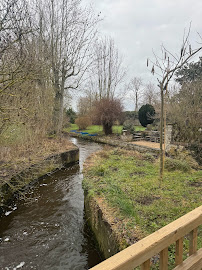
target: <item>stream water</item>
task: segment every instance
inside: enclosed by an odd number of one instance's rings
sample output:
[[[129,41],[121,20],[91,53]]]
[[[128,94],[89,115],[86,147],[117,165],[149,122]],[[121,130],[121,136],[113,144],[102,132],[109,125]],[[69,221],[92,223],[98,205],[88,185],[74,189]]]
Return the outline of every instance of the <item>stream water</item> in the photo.
[[[88,269],[100,262],[100,257],[94,245],[92,238],[85,221],[84,212],[84,196],[82,188],[82,171],[83,163],[90,154],[101,148],[98,144],[82,141],[72,138],[71,141],[79,147],[80,155],[79,165],[77,164],[61,170],[43,178],[32,189],[27,199],[18,201],[13,207],[11,211],[7,211],[5,216],[0,219],[0,269],[35,269],[39,270],[48,269],[60,269],[79,270]]]

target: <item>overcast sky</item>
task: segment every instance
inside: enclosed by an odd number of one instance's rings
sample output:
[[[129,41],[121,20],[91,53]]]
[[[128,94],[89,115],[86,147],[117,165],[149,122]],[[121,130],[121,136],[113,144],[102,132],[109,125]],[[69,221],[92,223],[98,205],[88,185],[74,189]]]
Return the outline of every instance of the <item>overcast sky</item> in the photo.
[[[197,46],[196,41],[200,39],[197,34],[198,31],[202,36],[202,0],[134,0],[84,0],[87,4],[91,3],[94,9],[97,13],[101,12],[103,20],[100,24],[100,32],[105,35],[109,35],[113,37],[117,46],[122,54],[124,55],[126,67],[128,65],[128,78],[135,76],[141,76],[144,82],[146,83],[151,80],[156,83],[156,79],[151,74],[150,69],[147,68],[146,63],[147,57],[153,59],[152,48],[158,55],[160,52],[160,45],[163,43],[170,52],[180,52],[184,30],[189,28],[190,21],[192,22],[191,35],[192,44]]]
[[[202,33],[202,0],[151,0],[84,0],[87,2],[92,4],[97,13],[101,11],[102,16],[104,19],[100,25],[101,32],[104,34],[110,35],[114,38],[117,45],[120,50],[124,55],[126,64],[129,65],[129,71],[132,76],[142,76],[145,80],[149,78],[150,73],[146,66],[146,61],[147,57],[152,58],[152,49],[158,53],[162,43],[171,51],[176,52],[181,50],[180,46],[182,43],[183,33],[185,28],[188,29],[191,21],[192,23],[192,35],[193,43],[198,40],[197,32]]]

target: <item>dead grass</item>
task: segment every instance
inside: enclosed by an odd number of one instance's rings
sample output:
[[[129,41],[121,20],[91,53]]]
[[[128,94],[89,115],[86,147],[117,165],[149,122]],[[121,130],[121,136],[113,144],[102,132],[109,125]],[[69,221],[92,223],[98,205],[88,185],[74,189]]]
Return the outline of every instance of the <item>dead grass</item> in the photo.
[[[134,141],[136,142],[132,142],[132,143],[137,145],[144,146],[157,149],[160,149],[160,144],[158,143],[146,141]]]
[[[44,138],[39,141],[28,143],[16,145],[6,146],[0,146],[0,185],[9,180],[15,175],[34,164],[38,163],[48,157],[57,153],[60,153],[74,148],[73,144],[65,138],[55,139]]]

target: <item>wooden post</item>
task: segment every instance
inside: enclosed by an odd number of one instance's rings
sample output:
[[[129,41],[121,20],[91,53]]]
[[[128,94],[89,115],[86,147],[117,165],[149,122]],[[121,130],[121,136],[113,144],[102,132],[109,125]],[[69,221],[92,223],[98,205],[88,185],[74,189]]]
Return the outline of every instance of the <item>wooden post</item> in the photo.
[[[176,266],[182,263],[183,261],[183,237],[181,238],[180,239],[176,241],[176,247],[175,260],[175,264]]]
[[[197,228],[196,228],[190,232],[189,247],[189,256],[190,256],[196,252],[197,250]]]
[[[141,270],[150,270],[150,259],[148,260],[141,265]]]
[[[166,248],[160,252],[160,270],[167,270],[168,268],[168,247]]]

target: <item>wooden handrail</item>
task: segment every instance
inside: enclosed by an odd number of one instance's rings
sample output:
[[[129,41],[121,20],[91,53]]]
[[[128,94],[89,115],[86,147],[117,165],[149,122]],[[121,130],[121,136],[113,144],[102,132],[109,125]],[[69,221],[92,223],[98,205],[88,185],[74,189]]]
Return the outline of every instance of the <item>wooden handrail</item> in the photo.
[[[177,254],[176,265],[182,263],[182,238],[191,232],[190,247],[190,255],[196,253],[196,247],[197,227],[202,224],[202,206],[201,206],[183,216],[148,236],[104,261],[90,269],[93,270],[133,270],[136,266],[141,266],[141,269],[150,269],[149,262],[150,258],[159,253],[160,253],[160,269],[166,270],[167,265],[168,253],[167,251],[169,246],[175,242],[178,247],[176,252]]]
[[[182,263],[174,268],[173,270],[201,270],[202,268],[202,248],[195,253],[189,257]]]

